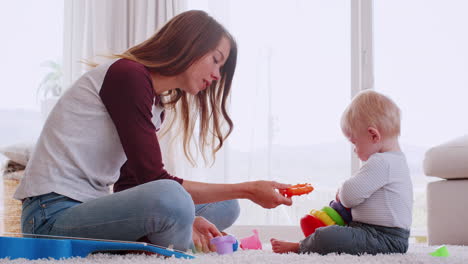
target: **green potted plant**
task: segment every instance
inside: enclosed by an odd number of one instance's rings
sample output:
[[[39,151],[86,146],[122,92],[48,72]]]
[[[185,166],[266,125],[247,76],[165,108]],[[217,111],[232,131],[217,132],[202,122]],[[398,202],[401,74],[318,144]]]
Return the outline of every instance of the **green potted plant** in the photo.
[[[37,91],[37,96],[40,100],[41,108],[41,113],[44,121],[46,119],[49,113],[55,105],[63,91],[63,73],[61,64],[55,61],[48,60],[42,63],[41,66],[49,69],[39,85]]]

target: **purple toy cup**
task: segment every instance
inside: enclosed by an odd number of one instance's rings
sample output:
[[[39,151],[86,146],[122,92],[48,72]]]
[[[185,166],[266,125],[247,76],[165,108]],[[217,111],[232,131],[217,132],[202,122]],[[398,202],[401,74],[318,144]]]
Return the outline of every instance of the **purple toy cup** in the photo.
[[[230,235],[225,235],[227,236],[221,236],[213,238],[210,242],[216,246],[216,250],[218,254],[222,255],[227,254],[232,254],[233,252],[233,244],[237,241],[234,236]]]

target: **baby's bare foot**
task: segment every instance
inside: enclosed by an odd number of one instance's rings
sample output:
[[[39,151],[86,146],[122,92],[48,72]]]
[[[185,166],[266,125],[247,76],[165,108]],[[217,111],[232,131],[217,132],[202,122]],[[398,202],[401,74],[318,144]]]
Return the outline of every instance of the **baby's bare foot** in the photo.
[[[298,253],[299,251],[299,243],[283,241],[272,238],[270,241],[272,246],[272,250],[276,253],[289,253],[287,252]]]

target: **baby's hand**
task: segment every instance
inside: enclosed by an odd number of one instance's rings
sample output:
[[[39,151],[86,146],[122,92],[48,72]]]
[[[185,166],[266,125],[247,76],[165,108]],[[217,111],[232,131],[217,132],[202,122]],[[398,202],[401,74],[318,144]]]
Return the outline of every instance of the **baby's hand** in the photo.
[[[340,202],[339,196],[340,188],[339,188],[336,193],[335,201],[336,200],[338,202]]]

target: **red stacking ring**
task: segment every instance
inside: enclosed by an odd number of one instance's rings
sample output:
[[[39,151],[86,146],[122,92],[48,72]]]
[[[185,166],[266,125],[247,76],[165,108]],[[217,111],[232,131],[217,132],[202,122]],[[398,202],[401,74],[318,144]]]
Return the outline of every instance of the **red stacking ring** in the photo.
[[[301,228],[306,238],[307,237],[314,233],[317,228],[326,226],[323,222],[313,215],[308,214],[301,218],[300,223]]]

